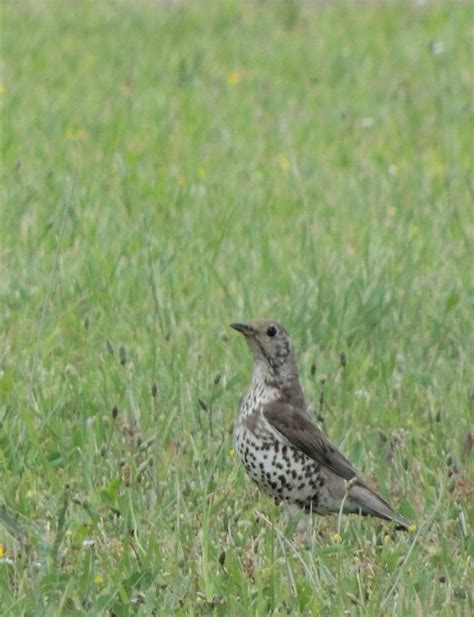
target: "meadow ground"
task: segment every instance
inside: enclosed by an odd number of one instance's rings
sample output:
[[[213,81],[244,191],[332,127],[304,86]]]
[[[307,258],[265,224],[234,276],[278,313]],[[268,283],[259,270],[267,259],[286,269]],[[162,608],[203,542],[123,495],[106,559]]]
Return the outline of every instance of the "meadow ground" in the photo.
[[[1,258],[0,604],[2,615],[48,616],[99,615],[466,615],[470,612],[468,435],[474,390],[470,374],[472,285],[468,238],[472,237],[469,112],[471,71],[470,6],[461,2],[313,3],[18,1],[3,2],[1,106],[3,128]],[[389,524],[352,517],[315,519],[312,547],[298,547],[277,508],[248,482],[235,456],[231,434],[238,401],[248,385],[251,361],[242,339],[227,327],[231,321],[266,315],[284,321],[295,339],[306,396],[330,437],[417,528],[409,534],[396,533]]]

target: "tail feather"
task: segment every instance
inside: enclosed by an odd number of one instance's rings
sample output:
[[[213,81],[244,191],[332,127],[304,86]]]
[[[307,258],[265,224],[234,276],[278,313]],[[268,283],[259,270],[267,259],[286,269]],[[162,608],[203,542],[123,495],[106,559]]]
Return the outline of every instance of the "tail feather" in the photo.
[[[386,520],[390,520],[396,523],[399,529],[407,530],[410,524],[404,517],[396,513],[389,504],[374,491],[368,487],[362,484],[356,484],[351,489],[349,494],[352,502],[362,513],[378,517]]]

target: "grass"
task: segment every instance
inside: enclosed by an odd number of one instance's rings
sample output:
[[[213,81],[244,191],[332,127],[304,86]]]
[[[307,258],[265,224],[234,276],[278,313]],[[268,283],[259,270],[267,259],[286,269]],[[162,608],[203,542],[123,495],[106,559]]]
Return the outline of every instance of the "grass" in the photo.
[[[4,616],[143,615],[466,615],[470,613],[469,432],[473,398],[472,349],[471,159],[469,5],[457,2],[277,3],[201,2],[67,2],[7,0],[3,3],[1,345],[0,415],[1,521],[0,605]],[[306,397],[332,439],[418,529],[407,536],[378,521],[351,517],[315,519],[313,547],[298,548],[277,509],[248,482],[233,452],[232,430],[238,401],[249,381],[251,359],[241,339],[228,328],[230,321],[267,315],[284,322],[295,339]]]

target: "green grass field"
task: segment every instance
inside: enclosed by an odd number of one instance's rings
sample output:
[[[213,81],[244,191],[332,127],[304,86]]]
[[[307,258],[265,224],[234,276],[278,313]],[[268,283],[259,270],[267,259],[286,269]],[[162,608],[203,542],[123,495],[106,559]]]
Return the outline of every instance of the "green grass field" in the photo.
[[[460,2],[192,2],[4,0],[2,24],[2,145],[0,459],[0,614],[7,616],[293,615],[446,616],[471,614],[469,433],[474,389],[472,362],[471,145],[471,7]],[[406,535],[379,521],[354,517],[315,518],[312,547],[299,547],[279,510],[248,481],[234,453],[232,433],[238,402],[250,381],[251,355],[228,323],[258,316],[282,320],[295,340],[307,400],[331,438],[417,529]]]

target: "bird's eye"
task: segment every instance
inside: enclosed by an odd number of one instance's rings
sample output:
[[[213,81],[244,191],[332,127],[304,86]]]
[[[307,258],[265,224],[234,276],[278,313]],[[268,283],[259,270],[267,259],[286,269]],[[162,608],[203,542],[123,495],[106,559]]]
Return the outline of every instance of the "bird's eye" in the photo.
[[[277,331],[275,327],[274,326],[271,326],[267,329],[266,333],[269,337],[273,337],[276,335]]]

